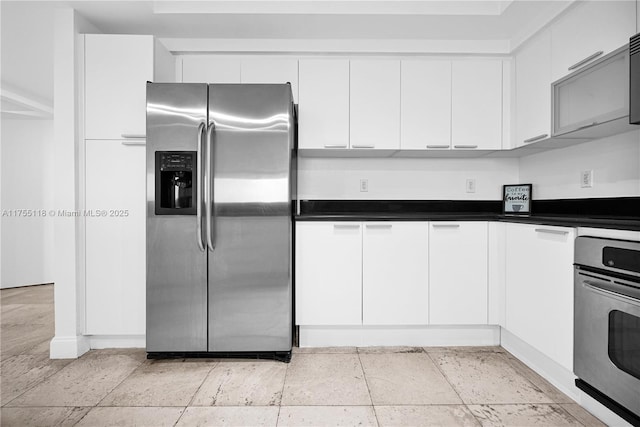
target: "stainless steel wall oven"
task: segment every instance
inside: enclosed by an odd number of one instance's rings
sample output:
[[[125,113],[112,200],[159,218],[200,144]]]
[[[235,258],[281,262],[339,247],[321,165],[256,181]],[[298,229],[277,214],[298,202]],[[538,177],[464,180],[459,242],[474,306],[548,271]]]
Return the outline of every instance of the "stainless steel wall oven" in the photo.
[[[575,240],[575,303],[574,372],[578,378],[576,385],[634,425],[640,425],[640,242],[581,236]]]

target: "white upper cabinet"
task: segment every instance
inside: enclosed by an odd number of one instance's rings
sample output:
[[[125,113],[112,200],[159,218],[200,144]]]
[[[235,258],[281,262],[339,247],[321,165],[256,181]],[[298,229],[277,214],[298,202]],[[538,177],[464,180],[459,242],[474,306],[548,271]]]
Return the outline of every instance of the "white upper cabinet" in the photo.
[[[431,222],[429,233],[429,281],[430,285],[429,298],[430,323],[435,325],[458,324],[488,324],[487,304],[488,292],[488,224],[484,222]]]
[[[402,61],[401,68],[401,149],[449,149],[451,145],[451,61],[415,61]]]
[[[515,56],[516,78],[516,135],[515,148],[548,138],[551,132],[551,33],[548,29],[543,31],[527,42]]]
[[[452,62],[452,98],[451,103],[452,119],[452,145],[454,149],[502,149],[502,72],[503,66],[501,60],[461,60]]]
[[[262,58],[258,59],[248,59],[242,60],[241,67],[241,83],[291,83],[294,100],[294,102],[298,103],[298,61],[294,59],[281,59]]]
[[[296,325],[362,325],[362,225],[358,222],[297,222],[296,227]]]
[[[349,148],[349,60],[299,60],[299,148],[303,149],[314,148]]]
[[[350,148],[400,149],[400,60],[352,60],[350,70]]]
[[[363,264],[362,317],[364,325],[428,325],[428,224],[424,222],[406,222],[365,222],[363,238]]]
[[[629,37],[636,33],[636,4],[631,1],[587,1],[579,3],[552,25],[552,81],[555,81],[595,59],[604,55],[620,47],[629,42]]]
[[[224,58],[213,56],[191,55],[186,55],[182,57],[182,82],[197,83],[240,83],[241,65],[240,59],[232,58]]]
[[[146,81],[154,81],[154,40],[152,36],[140,35],[116,35],[86,34],[85,39],[85,139],[121,139],[128,135],[144,136],[146,132]]]

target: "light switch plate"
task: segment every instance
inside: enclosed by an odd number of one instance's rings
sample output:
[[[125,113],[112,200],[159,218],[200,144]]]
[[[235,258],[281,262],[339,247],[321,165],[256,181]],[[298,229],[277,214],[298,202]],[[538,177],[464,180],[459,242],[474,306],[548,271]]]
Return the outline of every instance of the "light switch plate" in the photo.
[[[368,192],[369,185],[368,184],[368,179],[361,179],[360,182],[360,192]]]

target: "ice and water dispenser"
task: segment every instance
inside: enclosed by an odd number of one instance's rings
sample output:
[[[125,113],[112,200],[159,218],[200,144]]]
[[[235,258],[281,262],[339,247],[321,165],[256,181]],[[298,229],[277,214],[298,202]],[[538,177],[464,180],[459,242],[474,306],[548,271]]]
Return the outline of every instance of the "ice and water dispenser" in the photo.
[[[196,179],[197,175],[196,164],[196,151],[158,151],[156,154],[156,171],[155,178],[156,182],[155,215],[196,215],[196,207],[195,198],[197,193],[196,186]]]

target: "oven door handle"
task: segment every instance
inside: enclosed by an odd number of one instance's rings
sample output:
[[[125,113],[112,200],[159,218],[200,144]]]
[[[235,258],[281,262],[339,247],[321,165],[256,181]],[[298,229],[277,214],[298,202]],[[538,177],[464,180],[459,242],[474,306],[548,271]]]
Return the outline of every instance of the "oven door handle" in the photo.
[[[583,280],[582,282],[584,287],[595,292],[601,293],[605,295],[622,299],[631,304],[640,307],[640,299],[635,298],[625,294],[614,291],[605,287],[601,284],[588,280]]]

